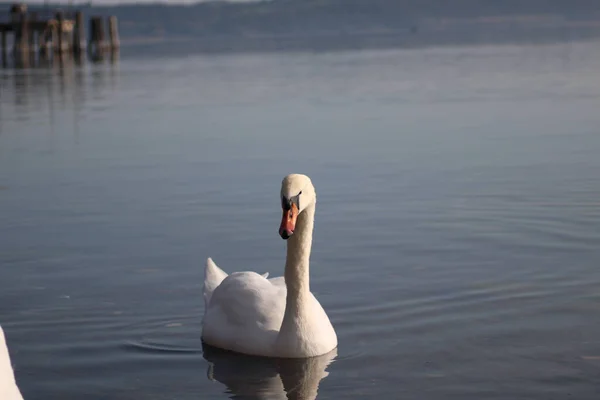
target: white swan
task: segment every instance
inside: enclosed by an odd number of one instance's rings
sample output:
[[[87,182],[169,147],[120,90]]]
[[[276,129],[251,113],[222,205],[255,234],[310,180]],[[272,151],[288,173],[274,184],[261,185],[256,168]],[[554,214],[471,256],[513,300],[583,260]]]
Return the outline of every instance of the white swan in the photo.
[[[5,400],[24,400],[16,383],[7,345],[2,327],[0,325],[0,399]]]
[[[205,311],[203,322],[202,338],[207,344],[220,348],[246,354],[270,357],[301,358],[326,354],[337,347],[337,336],[323,308],[310,291],[309,282],[309,266],[316,201],[316,193],[311,181],[306,175],[290,174],[283,179],[281,190],[281,200],[283,215],[279,231],[282,238],[288,240],[284,277],[267,279],[268,273],[263,275],[253,272],[238,272],[227,275],[209,257],[206,265],[204,287]]]

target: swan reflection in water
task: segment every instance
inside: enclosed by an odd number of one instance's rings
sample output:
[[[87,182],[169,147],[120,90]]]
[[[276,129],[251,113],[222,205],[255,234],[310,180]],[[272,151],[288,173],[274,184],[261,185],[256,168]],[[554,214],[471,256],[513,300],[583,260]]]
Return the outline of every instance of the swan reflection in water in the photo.
[[[330,373],[325,370],[337,355],[337,348],[321,356],[302,359],[292,359],[268,358],[244,355],[216,348],[203,343],[203,356],[209,363],[207,374],[209,380],[220,382],[226,386],[232,399],[269,399],[312,400],[317,397],[320,381]]]

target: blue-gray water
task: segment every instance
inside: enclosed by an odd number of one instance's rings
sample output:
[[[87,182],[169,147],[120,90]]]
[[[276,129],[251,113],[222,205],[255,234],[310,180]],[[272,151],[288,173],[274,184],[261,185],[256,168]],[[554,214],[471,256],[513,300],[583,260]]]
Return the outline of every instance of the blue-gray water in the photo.
[[[279,373],[291,388],[313,378],[312,365],[274,365],[264,361],[217,357],[211,370],[202,352],[200,337],[203,303],[201,289],[205,259],[210,256],[228,272],[247,269],[279,275],[283,270],[285,242],[278,237],[280,179],[296,171],[312,176],[318,197],[310,286],[330,316],[340,339],[336,358],[319,386],[319,399],[596,399],[600,390],[600,43],[572,43],[542,46],[501,46],[347,52],[145,56],[125,53],[116,64],[0,71],[0,322],[6,331],[18,381],[26,399],[179,399],[274,398],[283,391]]]

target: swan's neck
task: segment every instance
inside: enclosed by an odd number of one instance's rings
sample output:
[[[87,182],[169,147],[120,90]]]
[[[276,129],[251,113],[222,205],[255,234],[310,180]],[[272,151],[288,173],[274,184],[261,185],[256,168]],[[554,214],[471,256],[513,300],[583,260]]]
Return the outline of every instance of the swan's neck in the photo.
[[[311,317],[311,306],[309,278],[309,260],[311,249],[315,210],[315,206],[311,205],[302,212],[298,217],[294,234],[288,239],[287,254],[284,277],[287,289],[286,306],[281,328],[278,337],[279,352],[288,356],[294,356],[305,353],[310,337]]]
[[[303,296],[310,293],[309,272],[309,261],[311,250],[315,210],[315,206],[311,205],[304,210],[298,217],[294,235],[288,240],[285,270],[285,281],[287,288],[287,304],[297,305],[298,301],[302,300]]]

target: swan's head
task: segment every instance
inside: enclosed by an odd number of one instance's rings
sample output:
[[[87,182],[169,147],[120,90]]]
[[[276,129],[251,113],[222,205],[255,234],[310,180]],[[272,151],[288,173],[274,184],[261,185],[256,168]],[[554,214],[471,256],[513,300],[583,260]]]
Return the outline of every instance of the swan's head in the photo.
[[[279,230],[279,234],[283,239],[287,239],[293,235],[298,215],[302,213],[308,206],[313,205],[316,201],[316,196],[314,187],[309,177],[301,174],[291,174],[286,176],[283,180],[281,188],[281,202],[283,213],[281,224]]]

